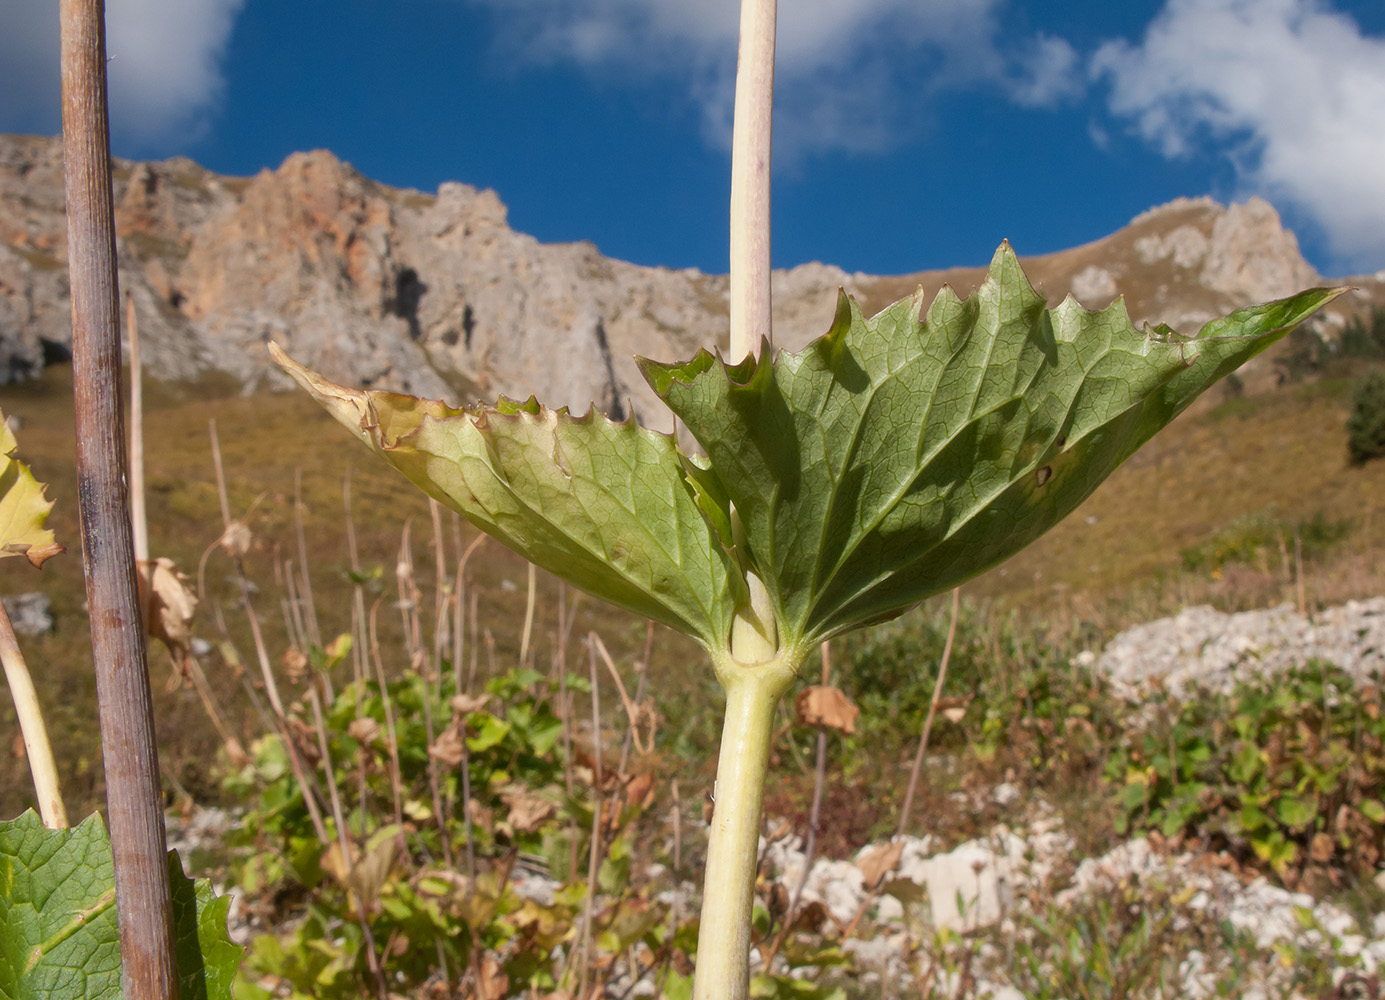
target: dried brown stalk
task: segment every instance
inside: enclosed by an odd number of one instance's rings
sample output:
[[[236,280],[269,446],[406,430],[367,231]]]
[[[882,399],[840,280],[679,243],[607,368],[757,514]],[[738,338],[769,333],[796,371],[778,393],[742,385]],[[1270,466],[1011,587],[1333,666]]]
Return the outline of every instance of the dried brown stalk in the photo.
[[[171,901],[155,732],[125,475],[127,471],[123,427],[118,294],[105,69],[104,5],[98,0],[60,0],[64,174],[67,212],[76,446],[81,532],[106,779],[124,995],[142,1000],[171,1000],[180,994],[173,944]]]

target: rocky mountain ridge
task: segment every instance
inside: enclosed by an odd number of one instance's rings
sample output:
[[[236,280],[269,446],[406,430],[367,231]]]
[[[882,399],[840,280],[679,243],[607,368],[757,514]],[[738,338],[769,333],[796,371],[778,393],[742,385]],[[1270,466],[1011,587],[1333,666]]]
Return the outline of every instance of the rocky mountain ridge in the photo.
[[[688,358],[700,347],[726,343],[727,279],[697,271],[648,268],[604,257],[591,243],[545,244],[509,228],[505,206],[495,192],[449,181],[432,194],[373,182],[326,151],[293,154],[278,169],[247,178],[219,176],[182,157],[154,163],[117,161],[115,187],[121,285],[136,301],[146,370],[157,379],[187,379],[223,372],[249,388],[278,381],[263,346],[273,338],[302,361],[344,382],[458,400],[534,394],[550,405],[625,414],[630,401],[643,416],[662,413],[631,360],[636,353],[660,359]],[[1227,208],[1203,198],[1181,199],[1144,213],[1117,233],[1088,245],[1023,261],[1030,276],[1054,304],[1069,292],[1092,309],[1107,304],[1120,288],[1132,317],[1192,332],[1212,316],[1322,282],[1271,205],[1258,199]],[[67,353],[70,337],[60,141],[42,137],[0,136],[0,383],[30,376]],[[775,273],[775,344],[796,350],[828,327],[839,288],[846,288],[869,314],[921,286],[931,295],[947,282],[964,296],[981,280],[981,266],[879,278],[814,263]],[[1361,280],[1356,306],[1385,299],[1384,274]]]

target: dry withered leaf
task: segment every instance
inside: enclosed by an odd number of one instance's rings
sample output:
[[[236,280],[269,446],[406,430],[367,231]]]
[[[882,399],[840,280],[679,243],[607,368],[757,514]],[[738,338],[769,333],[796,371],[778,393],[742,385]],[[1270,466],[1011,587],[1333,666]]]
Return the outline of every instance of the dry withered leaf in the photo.
[[[855,732],[855,722],[860,710],[839,688],[817,685],[805,689],[795,701],[799,724],[814,726],[822,726],[851,734]]]
[[[556,812],[554,805],[521,785],[510,785],[501,792],[501,797],[508,809],[506,821],[516,833],[530,833],[540,828],[544,822]]]
[[[655,790],[655,780],[652,774],[646,772],[637,774],[630,778],[625,789],[626,801],[641,808],[648,808],[653,802]]]
[[[474,798],[468,800],[468,811],[473,824],[490,834],[494,832],[494,815],[492,810]]]
[[[297,682],[306,674],[309,664],[308,656],[296,647],[289,647],[281,659],[282,664],[290,680]]]
[[[224,745],[228,760],[235,768],[243,767],[252,762],[252,758],[247,754],[239,740],[232,736]]]
[[[357,893],[368,912],[373,910],[378,900],[380,891],[388,877],[398,850],[399,840],[397,836],[377,836],[376,840],[356,862],[346,877],[345,884]]]
[[[1333,841],[1330,835],[1322,831],[1315,833],[1310,845],[1310,855],[1313,860],[1320,863],[1328,863],[1332,858],[1335,850]]]
[[[450,705],[454,714],[458,716],[466,716],[485,707],[492,697],[490,694],[472,695],[461,694],[453,696],[450,700]]]
[[[187,674],[192,636],[191,627],[198,603],[189,578],[179,570],[171,559],[159,557],[154,559],[137,563],[137,581],[142,612],[146,632],[163,643],[172,657],[180,679]]]
[[[795,912],[791,928],[796,931],[805,931],[818,934],[827,923],[830,916],[830,912],[823,902],[815,900],[798,907]]]
[[[217,543],[228,556],[238,560],[248,553],[253,542],[253,536],[247,523],[239,519],[230,521]]]
[[[506,995],[509,985],[509,980],[500,963],[495,957],[487,956],[481,964],[478,986],[478,1000],[502,1000]]]
[[[774,882],[770,887],[767,900],[767,908],[773,920],[778,921],[787,910],[790,902],[788,890],[781,882]]]
[[[965,716],[966,710],[972,699],[971,696],[950,696],[938,698],[937,709],[948,722],[955,723],[960,723]]]
[[[379,736],[382,730],[381,724],[374,719],[366,716],[352,720],[347,727],[347,734],[359,743],[367,745],[372,744]]]
[[[339,882],[345,884],[350,871],[349,865],[344,856],[339,841],[334,840],[323,853],[320,858],[319,863],[321,868]]]
[[[904,846],[903,839],[873,847],[862,855],[856,862],[857,867],[861,870],[865,884],[868,889],[874,889],[886,875],[898,866]]]
[[[429,748],[429,755],[442,764],[450,768],[459,766],[464,757],[465,749],[462,736],[454,724],[443,731]]]
[[[880,885],[880,893],[891,896],[903,903],[908,904],[920,903],[927,898],[927,888],[908,878],[888,878]]]
[[[315,764],[321,757],[316,731],[306,722],[296,715],[289,715],[286,720],[287,726],[297,751],[307,761]]]
[[[779,817],[772,822],[766,835],[766,839],[772,843],[782,840],[788,836],[792,831],[792,824],[787,818]]]

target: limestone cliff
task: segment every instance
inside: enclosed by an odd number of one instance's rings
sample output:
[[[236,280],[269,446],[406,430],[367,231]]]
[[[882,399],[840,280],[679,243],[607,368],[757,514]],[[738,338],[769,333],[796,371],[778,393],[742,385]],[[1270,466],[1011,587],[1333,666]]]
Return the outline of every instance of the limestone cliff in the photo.
[[[631,360],[638,353],[661,359],[685,358],[702,346],[725,345],[727,283],[724,276],[644,267],[606,258],[590,243],[548,245],[508,228],[506,207],[495,192],[447,182],[435,194],[375,184],[325,151],[295,155],[252,178],[219,177],[186,159],[116,165],[116,195],[121,286],[135,296],[149,374],[170,380],[224,372],[250,388],[279,379],[263,348],[273,338],[306,363],[342,381],[458,400],[535,394],[546,403],[625,414],[631,400],[643,416],[661,413]],[[1053,302],[1070,291],[1089,306],[1101,306],[1121,289],[1133,316],[1192,331],[1207,317],[1319,282],[1270,204],[1257,199],[1227,209],[1207,199],[1181,200],[1143,214],[1118,233],[1088,246],[1025,260],[1031,276]],[[60,142],[45,138],[0,135],[0,382],[26,377],[68,352],[69,332]],[[947,280],[964,295],[980,280],[980,267],[894,277],[851,275],[829,265],[811,264],[776,274],[776,344],[795,349],[827,328],[839,286],[847,288],[870,312],[922,284],[930,293]]]

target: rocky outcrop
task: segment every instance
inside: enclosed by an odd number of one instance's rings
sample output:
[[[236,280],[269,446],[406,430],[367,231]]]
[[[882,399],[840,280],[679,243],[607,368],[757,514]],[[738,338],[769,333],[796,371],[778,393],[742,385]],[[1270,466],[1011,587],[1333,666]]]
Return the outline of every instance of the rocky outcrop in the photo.
[[[612,414],[662,413],[632,361],[637,353],[668,360],[690,356],[698,347],[725,342],[726,279],[694,271],[647,268],[605,258],[591,243],[548,245],[509,229],[506,208],[495,192],[447,182],[434,195],[376,184],[324,151],[291,155],[279,169],[248,178],[219,177],[182,158],[156,163],[117,163],[115,180],[121,283],[138,307],[143,356],[150,375],[185,380],[213,370],[231,375],[249,388],[282,380],[269,364],[264,343],[276,339],[301,360],[342,381],[458,400],[534,394],[549,404],[584,411],[591,403]],[[60,144],[35,137],[0,137],[0,382],[27,377],[66,353],[69,341]],[[825,329],[838,288],[853,283],[840,269],[815,264],[776,275],[778,342],[795,348]]]
[[[724,276],[644,267],[606,258],[591,243],[545,244],[509,228],[505,206],[495,192],[447,182],[435,193],[396,189],[369,180],[325,151],[291,155],[278,169],[249,178],[220,177],[181,157],[157,163],[118,162],[115,177],[121,284],[138,306],[144,359],[153,377],[187,380],[211,371],[229,374],[249,388],[283,381],[267,360],[265,341],[277,340],[302,361],[341,381],[458,400],[534,394],[550,405],[627,415],[632,403],[644,418],[664,414],[633,364],[636,353],[664,360],[688,357],[700,347],[726,343],[727,283]],[[1183,330],[1221,312],[1313,284],[1318,280],[1270,205],[1257,199],[1226,209],[1207,199],[1182,200],[1140,216],[1126,229],[1093,245],[1025,261],[1032,277],[1053,301],[1070,291],[1088,306],[1102,306],[1120,291],[1135,319],[1163,320]],[[0,135],[0,382],[27,377],[66,354],[70,343],[60,143],[52,139]],[[775,274],[775,344],[795,350],[829,326],[839,288],[846,288],[870,312],[921,286],[931,293],[948,281],[964,295],[982,278],[980,267],[887,278],[848,274],[829,265],[811,264]]]

